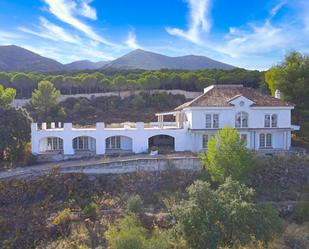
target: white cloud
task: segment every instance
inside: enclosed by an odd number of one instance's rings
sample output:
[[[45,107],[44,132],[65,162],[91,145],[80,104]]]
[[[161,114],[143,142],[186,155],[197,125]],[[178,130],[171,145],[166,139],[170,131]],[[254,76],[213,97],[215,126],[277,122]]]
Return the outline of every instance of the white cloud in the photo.
[[[9,45],[16,44],[13,42],[21,38],[22,36],[19,34],[13,32],[3,31],[4,30],[0,31],[0,41],[1,45]]]
[[[306,0],[302,0],[304,1],[300,1],[299,5],[299,9],[300,7],[302,11],[301,12],[300,17],[303,22],[303,23],[305,27],[305,32],[309,32],[309,14],[308,16],[309,10],[309,2]]]
[[[81,15],[90,19],[94,20],[98,19],[97,18],[96,10],[90,6],[89,7],[89,3],[93,2],[92,1],[92,0],[85,0],[87,1],[82,1],[81,4],[79,12],[80,14]]]
[[[267,17],[262,20],[253,20],[238,27],[230,27],[228,33],[210,33],[209,8],[212,0],[187,0],[190,7],[190,20],[189,27],[187,31],[175,28],[167,28],[168,33],[183,38],[191,43],[179,46],[186,47],[192,51],[201,51],[198,53],[215,58],[227,63],[248,68],[255,68],[264,69],[273,65],[276,61],[280,61],[285,53],[293,49],[296,49],[302,52],[308,51],[308,45],[305,40],[309,40],[309,19],[308,14],[309,8],[309,4],[308,0],[301,0],[296,4],[292,4],[287,0],[276,0],[276,5],[269,9]],[[284,12],[279,17],[278,13],[282,11],[283,7],[289,9],[288,15]],[[187,47],[190,44],[196,47]]]
[[[44,0],[49,7],[49,11],[54,15],[60,20],[70,25],[78,30],[82,32],[88,37],[93,40],[104,44],[110,46],[116,46],[116,45],[97,34],[96,34],[92,28],[77,18],[76,15],[82,15],[85,17],[92,19],[96,18],[96,16],[93,9],[89,7],[88,2],[83,1],[84,8],[80,8],[75,1],[71,0]],[[86,5],[86,11],[84,10]]]
[[[115,58],[109,54],[93,48],[85,46],[63,44],[51,46],[50,44],[45,44],[38,46],[31,45],[27,44],[22,44],[21,46],[27,49],[46,57],[54,59],[63,63],[68,63],[75,60],[83,60],[86,58],[94,61],[103,60],[111,60]],[[73,54],[72,51],[76,51]]]
[[[209,21],[208,16],[210,5],[210,0],[187,0],[189,6],[190,12],[190,20],[189,27],[187,31],[181,30],[183,29],[173,28],[167,27],[166,30],[169,34],[181,37],[190,41],[194,43],[199,44],[201,43],[201,34],[209,32],[210,28],[210,19]]]
[[[38,31],[23,27],[19,27],[18,29],[23,32],[37,36],[55,41],[62,41],[72,43],[80,44],[81,42],[79,37],[71,35],[65,30],[63,28],[56,25],[50,22],[44,18],[40,16],[40,23],[41,25]]]
[[[281,0],[278,4],[273,7],[270,12],[270,16],[269,20],[270,19],[277,15],[277,14],[280,10],[287,2],[287,0]]]
[[[18,38],[20,37],[20,35],[12,32],[2,31],[0,31],[0,37],[3,38],[9,39]]]
[[[292,36],[288,35],[286,30],[282,28],[278,27],[274,27],[268,20],[263,25],[259,26],[253,25],[249,25],[250,29],[244,29],[230,28],[229,34],[225,36],[225,41],[219,45],[214,44],[214,48],[220,52],[224,53],[230,56],[235,58],[243,56],[254,55],[252,54],[258,55],[264,53],[272,52],[274,50],[283,49],[291,43]]]
[[[132,31],[130,31],[128,35],[128,37],[125,43],[129,48],[136,49],[140,48],[140,47],[137,42],[135,33]]]

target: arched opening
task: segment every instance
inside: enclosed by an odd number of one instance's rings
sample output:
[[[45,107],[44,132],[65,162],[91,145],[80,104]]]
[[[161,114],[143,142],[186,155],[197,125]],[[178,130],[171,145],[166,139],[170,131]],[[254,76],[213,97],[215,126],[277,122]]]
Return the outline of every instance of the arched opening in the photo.
[[[42,153],[49,153],[47,152],[54,153],[62,153],[63,151],[63,139],[58,137],[44,137],[46,138],[42,138],[39,142],[39,152]]]
[[[155,148],[159,150],[161,152],[170,152],[175,150],[175,138],[171,136],[167,135],[157,135],[150,137],[148,140],[148,148],[151,149]]]
[[[96,148],[96,142],[95,138],[87,136],[80,136],[73,139],[73,148],[75,152],[95,152]]]
[[[131,153],[133,148],[133,142],[132,138],[125,136],[113,136],[106,138],[105,142],[106,148],[106,153],[112,154],[115,153]]]

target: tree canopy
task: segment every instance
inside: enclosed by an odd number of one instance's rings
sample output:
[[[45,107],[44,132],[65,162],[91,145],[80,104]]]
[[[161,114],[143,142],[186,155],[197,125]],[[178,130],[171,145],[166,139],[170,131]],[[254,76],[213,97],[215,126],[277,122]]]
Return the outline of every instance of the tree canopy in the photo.
[[[281,222],[275,209],[267,205],[258,205],[253,202],[254,191],[236,181],[231,180],[231,178],[227,178],[225,182],[216,190],[212,190],[209,183],[198,180],[193,183],[187,190],[188,194],[188,199],[182,201],[175,207],[175,216],[177,220],[177,228],[184,237],[191,248],[196,249],[206,249],[204,248],[215,249],[220,247],[237,248],[234,246],[248,245],[253,238],[266,244],[277,234],[282,230]]]
[[[5,109],[7,109],[9,106],[13,101],[16,95],[16,90],[12,88],[8,88],[4,89],[4,88],[1,84],[0,87],[0,108]]]
[[[210,175],[212,180],[218,182],[222,183],[227,177],[231,176],[235,180],[240,180],[245,181],[248,174],[252,168],[253,162],[251,152],[246,148],[246,144],[240,137],[240,135],[236,129],[229,127],[225,127],[217,132],[208,142],[207,147],[207,154],[203,155],[202,156],[203,165]]]
[[[106,92],[124,90],[140,90],[163,89],[180,89],[190,91],[201,91],[206,87],[212,84],[243,84],[250,87],[257,88],[263,88],[264,84],[263,76],[263,72],[255,71],[251,71],[237,68],[232,70],[224,70],[212,69],[192,71],[172,70],[160,70],[156,71],[138,70],[103,70],[99,72],[90,71],[82,72],[51,73],[47,74],[30,72],[25,73],[17,72],[0,72],[0,82],[7,87],[12,87],[16,89],[18,98],[30,98],[33,90],[37,87],[39,82],[43,80],[47,80],[53,83],[56,88],[63,94],[70,94],[91,93]]]
[[[20,109],[10,108],[6,109],[0,108],[0,161],[17,162],[22,161],[25,155],[25,151],[26,145],[30,140],[30,131],[31,119],[28,114],[24,109]]]
[[[275,66],[268,70],[265,74],[265,79],[273,95],[278,88],[281,92],[281,96],[284,100],[292,102],[296,105],[294,115],[297,122],[300,122],[306,119],[309,115],[309,56],[305,56],[297,52],[291,52],[286,56],[284,61],[280,64]]]
[[[38,89],[35,90],[32,95],[31,102],[33,106],[38,112],[41,116],[46,117],[49,113],[53,107],[57,106],[59,101],[60,93],[53,85],[50,81],[41,81],[38,86]]]

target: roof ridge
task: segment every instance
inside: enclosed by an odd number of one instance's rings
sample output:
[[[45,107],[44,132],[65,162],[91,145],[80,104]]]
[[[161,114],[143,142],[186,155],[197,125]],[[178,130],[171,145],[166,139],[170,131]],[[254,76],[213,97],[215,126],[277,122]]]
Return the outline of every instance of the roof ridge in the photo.
[[[278,99],[270,95],[262,93],[257,89],[249,87],[245,87],[242,85],[212,85],[204,89],[204,93],[190,101],[187,102],[175,108],[175,110],[179,110],[183,109],[187,107],[198,106],[229,106],[229,102],[238,97],[242,96],[252,101],[258,106],[266,106],[272,107],[276,106],[278,107],[283,106],[281,107],[288,106],[294,106],[293,104],[287,101],[281,100],[283,99]]]
[[[244,87],[244,85],[242,84],[213,84],[215,85],[211,85],[215,88],[237,88]]]

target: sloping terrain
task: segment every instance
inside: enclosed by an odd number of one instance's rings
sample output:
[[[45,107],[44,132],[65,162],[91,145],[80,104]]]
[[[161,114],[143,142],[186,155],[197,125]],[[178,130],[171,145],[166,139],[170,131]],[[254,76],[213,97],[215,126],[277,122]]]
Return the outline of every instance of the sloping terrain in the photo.
[[[142,69],[149,70],[168,69],[190,70],[211,69],[223,69],[228,70],[236,67],[216,61],[204,56],[189,55],[185,56],[175,57],[171,57],[139,49],[137,49],[107,64],[104,68],[132,69]]]

